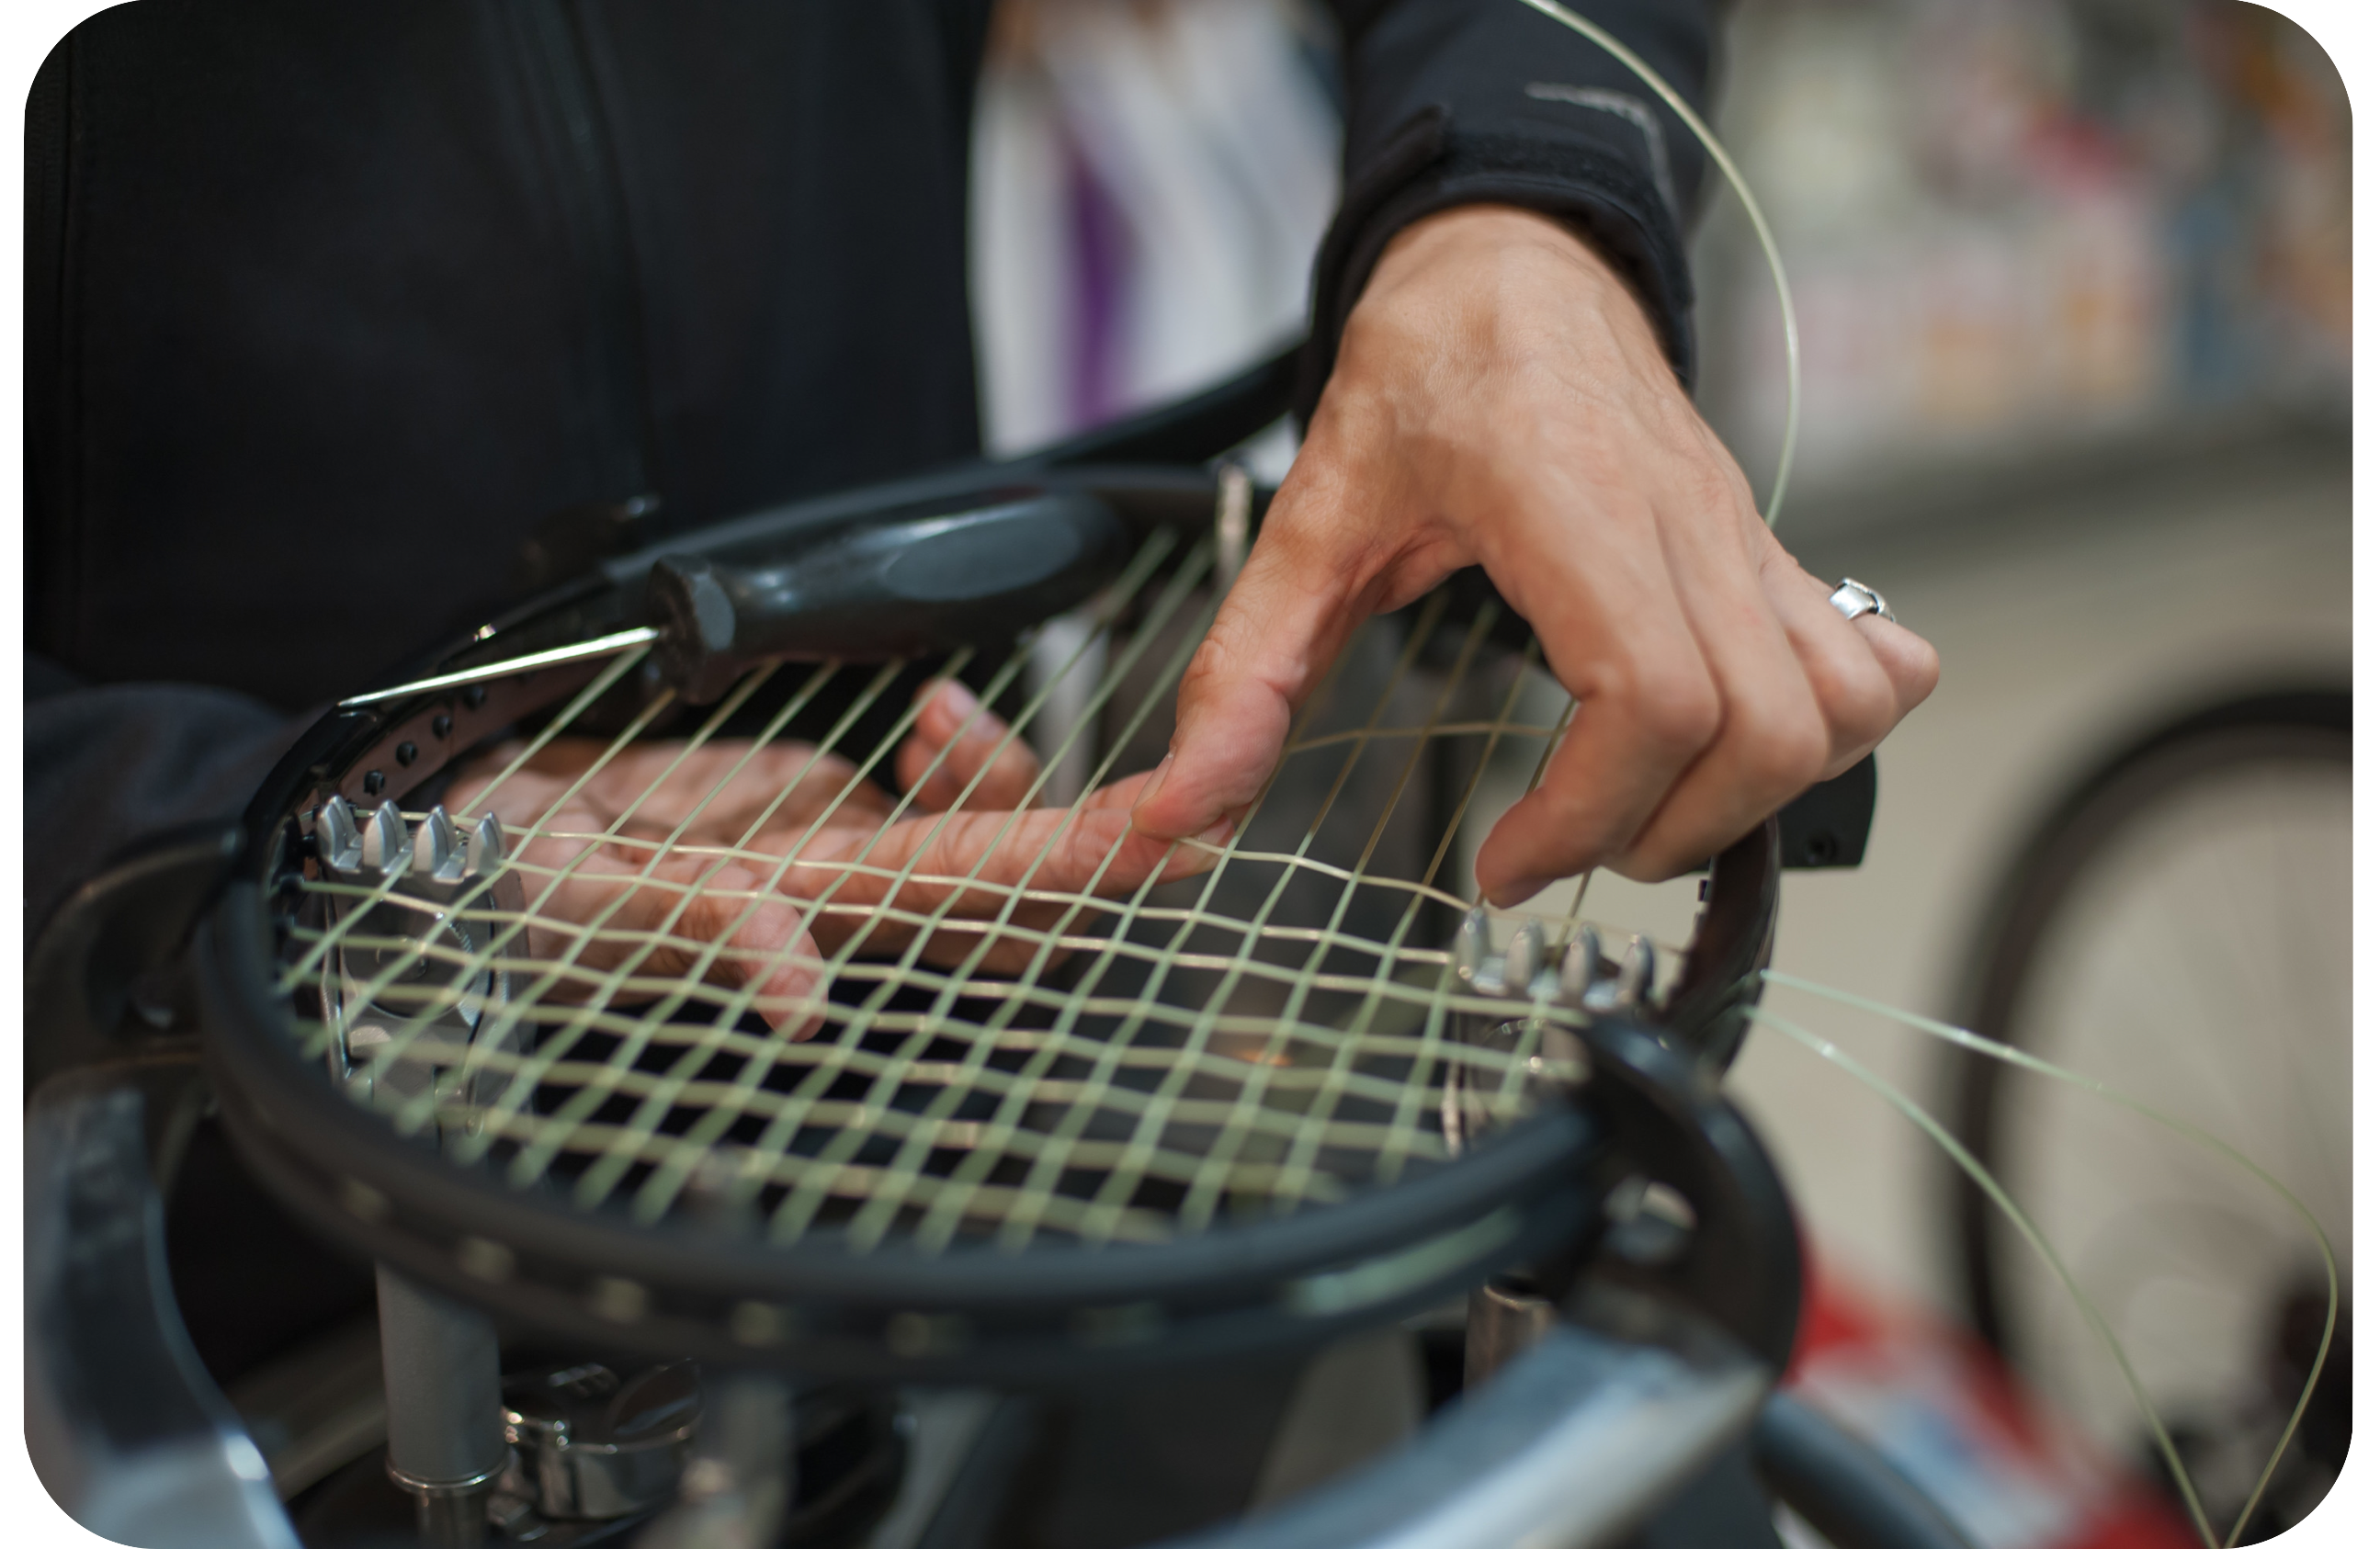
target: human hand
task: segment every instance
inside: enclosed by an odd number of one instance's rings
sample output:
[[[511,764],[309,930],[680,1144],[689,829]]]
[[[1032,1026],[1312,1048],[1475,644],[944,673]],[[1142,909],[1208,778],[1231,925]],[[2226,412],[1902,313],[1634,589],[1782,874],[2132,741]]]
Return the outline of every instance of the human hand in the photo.
[[[630,976],[618,997],[659,992],[686,974],[753,990],[753,1008],[795,1038],[815,1033],[820,1020],[803,1004],[816,989],[825,956],[862,938],[854,950],[886,956],[915,940],[915,917],[951,906],[922,949],[924,962],[957,966],[998,931],[978,969],[1019,973],[1069,906],[1050,900],[1010,900],[1018,889],[1112,894],[1204,870],[1212,855],[1135,830],[1128,816],[1148,776],[1132,775],[1093,792],[1077,809],[1022,805],[1039,768],[1034,753],[957,683],[929,684],[914,731],[895,755],[895,776],[915,796],[907,816],[887,825],[895,803],[844,759],[801,743],[718,739],[691,749],[676,740],[634,744],[605,762],[602,740],[558,736],[491,790],[490,782],[523,751],[517,741],[488,749],[462,770],[446,804],[461,814],[492,810],[522,841],[516,854],[531,914],[527,950],[535,957]],[[549,996],[564,1001],[592,987],[565,975]]]
[[[1296,461],[1182,686],[1172,753],[1133,819],[1154,837],[1194,832],[1252,801],[1282,748],[1293,713],[1363,619],[1406,605],[1456,569],[1477,563],[1538,634],[1550,672],[1580,703],[1539,787],[1503,815],[1479,850],[1476,877],[1492,902],[1513,905],[1556,879],[1599,865],[1648,881],[1696,866],[1811,783],[1849,768],[1933,689],[1939,669],[1933,648],[1912,632],[1872,615],[1847,622],[1763,524],[1742,475],[1679,383],[1635,296],[1596,251],[1553,218],[1486,204],[1438,212],[1400,233],[1379,260],[1344,329],[1338,361]]]

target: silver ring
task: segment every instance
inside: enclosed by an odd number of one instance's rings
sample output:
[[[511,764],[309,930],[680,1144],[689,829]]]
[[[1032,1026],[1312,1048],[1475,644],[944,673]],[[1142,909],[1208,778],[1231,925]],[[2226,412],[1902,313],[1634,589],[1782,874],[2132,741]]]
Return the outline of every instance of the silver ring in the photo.
[[[1875,614],[1888,622],[1898,623],[1894,612],[1880,593],[1852,578],[1845,577],[1830,595],[1828,601],[1848,621],[1867,614]]]

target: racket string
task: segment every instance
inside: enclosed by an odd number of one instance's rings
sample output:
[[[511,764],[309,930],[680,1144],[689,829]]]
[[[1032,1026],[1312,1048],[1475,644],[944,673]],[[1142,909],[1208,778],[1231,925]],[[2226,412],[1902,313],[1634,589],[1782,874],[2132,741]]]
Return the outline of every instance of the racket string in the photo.
[[[641,660],[640,653],[631,653],[615,660],[589,684],[498,775],[491,789],[514,774]],[[278,986],[279,993],[287,995],[318,972],[330,951],[336,948],[345,925],[364,918],[366,910],[359,908],[333,922],[329,929],[285,970]],[[391,875],[370,889],[372,902],[383,901],[393,894],[402,878]],[[459,905],[473,902],[490,892],[496,879],[492,877],[481,880],[457,901]],[[546,812],[547,818],[559,811],[567,793]],[[627,744],[625,732],[606,756]],[[316,883],[317,889],[336,884]]]
[[[1186,605],[1204,563],[1204,545],[1199,545],[1161,590],[1132,642],[1109,666],[1091,696],[1083,716],[1098,714],[1116,688],[1168,622]],[[930,924],[918,929],[900,958],[900,975],[888,975],[844,1023],[844,1029],[833,1047],[837,1049],[857,1049],[868,1025],[877,1017],[902,982],[917,970],[917,960],[930,938]],[[808,1190],[805,1187],[795,1187],[773,1213],[769,1231],[777,1240],[798,1237],[829,1197],[822,1190]],[[791,1145],[803,1128],[799,1110],[770,1126],[761,1139],[761,1153],[779,1154]],[[833,1164],[843,1164],[868,1141],[868,1132],[860,1125],[844,1125],[825,1143],[829,1152],[833,1152]],[[973,871],[980,871],[997,845],[1030,803],[1047,777],[1047,768],[1024,793],[990,844],[987,844]],[[868,1100],[887,1108],[900,1092],[900,1072],[887,1070],[868,1084]],[[843,1068],[843,1063],[834,1063],[803,1080],[799,1095],[812,1100],[831,1089],[831,1083]],[[1062,680],[1062,672],[1049,680],[1028,706],[1028,712],[1008,734],[1019,735]],[[1108,766],[1103,765],[1066,810],[1066,827],[1076,820]],[[932,1025],[923,1025],[906,1035],[905,1050],[911,1058],[922,1053],[921,1044],[936,1032]],[[1064,826],[1053,831],[1030,868],[1024,875],[1024,880],[1031,880]],[[855,935],[827,974],[848,964],[862,938]],[[956,889],[953,889],[935,912],[935,922],[946,917],[960,897]],[[859,1225],[859,1240],[872,1240],[881,1227],[872,1221]],[[1092,885],[1096,885],[1113,857],[1110,853],[1092,877]],[[1004,926],[1014,906],[1014,896],[994,925]],[[1070,746],[1082,729],[1079,722],[1062,744],[1062,748]],[[966,968],[980,961],[980,946],[978,952],[953,979],[966,978]],[[938,996],[938,1007],[943,1014],[934,1021],[947,1021],[947,998]],[[892,904],[897,898],[897,888],[887,888],[882,904]],[[1091,646],[1087,636],[1078,647],[1078,655]],[[1113,605],[1119,612],[1123,605],[1123,597]],[[820,1169],[816,1178],[829,1178],[825,1168]],[[821,993],[829,981],[821,977]],[[749,1186],[739,1192],[749,1195]],[[993,938],[985,935],[985,946]],[[1148,705],[1142,705],[1142,715],[1148,710]],[[1138,590],[1136,582],[1130,590]]]
[[[1207,1155],[1181,1214],[1185,1224],[1196,1230],[1212,1216],[1249,1133],[1252,1112],[1263,1104],[1273,1067],[1281,1061],[1288,1030],[1297,1024],[1312,990],[1311,975],[1320,971],[1326,950],[1319,941],[1311,948],[1287,1006],[1256,1059],[1230,1117]],[[1427,737],[1415,738],[1347,880],[1339,888],[1325,931],[1335,932],[1342,926],[1358,889],[1358,882],[1374,859],[1431,741]],[[1465,680],[1471,664],[1494,622],[1495,609],[1481,608],[1467,631],[1459,654],[1431,709],[1428,724],[1437,725]],[[1442,610],[1427,611],[1413,632],[1398,677],[1401,682],[1438,622]],[[1390,962],[1403,934],[1401,927],[1378,956],[1378,966]],[[1327,1088],[1317,1099],[1325,1121],[1337,1106]],[[1354,744],[1356,757],[1376,745],[1368,736]],[[1352,768],[1343,771],[1330,799],[1334,801]],[[1269,1202],[1277,1207],[1282,1203],[1277,1196]],[[1377,728],[1378,712],[1367,730]]]
[[[1092,1242],[1110,1240],[1148,1177],[1151,1159],[1171,1130],[1161,1122],[1163,1107],[1178,1102],[1201,1058],[1208,1052],[1224,1003],[1245,977],[1246,963],[1295,871],[1285,867],[1247,918],[1221,927],[1220,933],[1240,938],[1232,961],[1209,989],[1180,1047],[1184,1058],[1164,1070],[1156,1090],[1160,1109],[1143,1114],[1131,1127],[1129,1145],[1121,1162],[1095,1182]],[[1225,844],[1223,857],[1203,882],[1198,907],[1204,913],[1280,784],[1287,759],[1278,763],[1252,806]],[[1170,962],[1148,979],[1133,1011],[1119,1023],[1112,1041],[1118,1048],[1131,1046],[1146,1027],[1161,986],[1178,972]],[[1342,759],[1339,772],[1291,853],[1302,859],[1312,846],[1363,748],[1359,739]],[[1290,740],[1321,716],[1332,701],[1350,658],[1343,652],[1300,715]],[[1013,1252],[1027,1244],[1037,1221],[1030,1214],[1002,1226],[1000,1241]],[[1078,1137],[1096,1119],[1098,1109],[1079,1102],[1064,1115],[1063,1131]],[[1058,1180],[1052,1163],[1038,1162],[1028,1181],[1050,1191]],[[1176,959],[1194,928],[1185,923],[1167,942],[1166,958]],[[1416,629],[1393,677],[1402,680],[1423,633]],[[1376,726],[1392,696],[1386,690],[1377,698],[1366,726]],[[1444,599],[1433,598],[1428,617],[1433,623]],[[1101,1075],[1112,1069],[1112,1059],[1105,1059]]]
[[[1225,843],[1176,846],[1212,863],[1201,877],[1167,883],[1163,861],[1127,889],[1107,885],[1130,829],[1094,858],[1082,886],[1040,886],[1055,848],[1169,698],[1211,611],[1211,552],[1201,543],[1160,581],[1158,553],[1114,590],[1074,655],[1101,647],[1099,684],[1064,726],[1038,736],[1050,760],[1006,809],[968,807],[1001,753],[1029,732],[1073,660],[1051,668],[945,811],[917,811],[916,794],[962,739],[948,740],[883,816],[827,858],[812,846],[827,817],[914,732],[926,696],[907,708],[795,842],[765,838],[800,779],[727,840],[697,823],[807,706],[831,701],[850,671],[820,667],[681,816],[661,794],[761,686],[755,674],[607,822],[585,824],[583,793],[659,716],[651,708],[517,836],[508,865],[533,901],[506,911],[481,895],[440,907],[381,884],[310,883],[335,905],[326,926],[299,930],[301,962],[345,950],[384,955],[368,998],[410,1033],[372,1054],[379,1068],[428,1059],[437,1079],[402,1102],[368,1097],[399,1129],[435,1125],[458,1162],[495,1161],[516,1186],[563,1189],[580,1209],[622,1208],[644,1222],[722,1200],[769,1240],[786,1243],[832,1229],[856,1253],[900,1237],[929,1253],[979,1237],[1016,1250],[1050,1234],[1090,1243],[1166,1240],[1244,1215],[1323,1206],[1447,1156],[1437,1093],[1458,1068],[1506,1119],[1526,1111],[1532,1038],[1496,1051],[1451,1036],[1460,1017],[1512,1019],[1513,1003],[1475,996],[1452,975],[1446,943],[1414,939],[1432,903],[1459,912],[1468,902],[1433,884],[1504,749],[1562,732],[1522,712],[1536,655],[1490,647],[1492,611],[1451,625],[1442,597],[1427,602],[1387,669],[1336,663],[1303,710],[1260,796]],[[1406,855],[1388,842],[1429,753],[1452,738],[1476,750],[1459,796]],[[519,987],[485,1019],[493,1032],[464,1055],[423,1035],[477,974],[492,971]],[[369,928],[370,906],[448,913],[476,926],[477,950]],[[575,923],[540,914],[600,849],[621,869],[616,893]],[[820,922],[844,934],[807,990],[762,998],[774,971]],[[892,681],[878,672],[800,765],[805,779],[842,747]],[[1102,751],[1094,774],[1063,809],[1035,806],[1055,769],[1086,737]],[[802,922],[779,948],[754,947],[737,933],[756,910],[789,901]],[[584,692],[487,787],[514,777],[601,697]],[[815,1015],[826,1028],[805,1044],[756,1025],[755,1010],[783,1026]],[[1030,638],[990,675],[987,702],[1018,681]],[[1029,812],[1061,815],[1027,854],[1016,829]],[[1297,837],[1280,849],[1254,842],[1286,824]],[[707,905],[701,933],[685,929],[698,896]],[[532,925],[554,944],[529,951]]]
[[[619,888],[593,919],[572,932],[569,949],[548,962],[518,1004],[541,1004],[565,967],[576,966],[582,952],[601,941],[603,926],[629,905],[674,848],[674,841],[693,828],[770,738],[765,733],[705,793],[648,859],[633,884]],[[552,898],[573,872],[610,843],[693,756],[714,736],[768,680],[769,669],[741,682],[700,729],[639,794],[626,804],[601,840],[583,844],[550,880],[540,901]],[[601,980],[589,986],[581,1005],[558,1030],[563,1045],[574,1041],[586,1008],[607,1003],[631,975],[659,949],[651,938],[663,938],[698,895],[698,889],[686,889],[657,929],[638,934],[648,938],[602,973]],[[821,670],[777,713],[771,732],[788,721],[830,674]],[[472,1076],[468,1059],[429,1099],[450,1101]],[[533,1085],[517,1075],[497,1103],[502,1108],[525,1101]],[[521,1018],[509,1004],[498,1024],[500,1038],[482,1042],[500,1049],[501,1032],[519,1024]],[[780,802],[801,785],[798,775],[779,798]],[[716,876],[727,863],[715,862],[704,879]],[[705,965],[698,963],[688,969],[688,975],[699,977]],[[767,819],[767,812],[754,822],[753,832]],[[532,829],[532,838],[551,837]],[[537,909],[524,911],[535,917]]]
[[[445,1042],[430,1035],[446,1008],[435,1001],[382,1039],[371,1058],[362,1062],[363,1090],[378,1094],[389,1089],[385,1078],[418,1049],[431,1058],[432,1080],[392,1114],[401,1133],[417,1133],[453,1095],[457,1083],[455,1069],[438,1064]],[[583,849],[550,880],[543,893],[490,934],[455,982],[469,984],[486,961],[515,939],[527,940],[545,904],[598,847]],[[551,804],[538,822],[549,821],[576,799],[665,712],[674,700],[666,692],[655,697]],[[326,983],[322,998],[326,1014],[337,1004],[374,1006],[400,975],[415,972],[422,960],[422,942],[417,941],[410,951],[386,953],[389,960],[365,983],[334,992]],[[618,659],[499,774],[507,780],[552,740],[639,659],[634,654]],[[518,1022],[509,994],[492,1028],[483,1010],[460,1068],[475,1078],[488,1052],[502,1046]],[[700,745],[741,700],[731,698],[682,749],[659,779],[664,779]],[[512,868],[505,867],[465,890],[458,906],[492,896]],[[320,1056],[341,1034],[346,1012],[327,1016],[321,1036],[310,1042],[310,1054]],[[391,872],[375,889],[376,900],[388,898],[403,885],[403,872]],[[335,946],[341,924],[370,918],[369,912],[358,909],[334,924],[327,939]],[[612,829],[620,829],[646,798],[640,796],[615,817]],[[533,999],[554,981],[548,966],[527,998]],[[578,948],[575,941],[565,959],[575,960]],[[337,963],[344,980],[344,954]]]

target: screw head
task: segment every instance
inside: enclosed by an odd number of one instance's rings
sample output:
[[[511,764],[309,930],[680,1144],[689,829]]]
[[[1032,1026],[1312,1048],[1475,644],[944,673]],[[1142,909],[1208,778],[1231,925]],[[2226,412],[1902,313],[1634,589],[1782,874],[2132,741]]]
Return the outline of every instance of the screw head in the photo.
[[[452,730],[452,718],[448,713],[441,712],[433,716],[431,724],[431,729],[432,735],[443,740],[450,734]]]
[[[362,781],[362,790],[367,796],[379,796],[386,786],[385,775],[381,771],[376,769],[366,772]]]
[[[395,750],[395,760],[402,767],[410,767],[419,756],[419,750],[416,744],[409,740],[398,744]]]
[[[466,708],[476,710],[484,705],[487,696],[485,685],[474,684],[465,688],[462,695],[462,701]]]

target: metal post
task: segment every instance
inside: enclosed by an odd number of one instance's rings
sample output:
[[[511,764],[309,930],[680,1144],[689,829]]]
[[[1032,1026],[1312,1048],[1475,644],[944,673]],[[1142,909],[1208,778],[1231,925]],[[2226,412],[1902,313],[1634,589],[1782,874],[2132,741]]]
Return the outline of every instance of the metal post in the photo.
[[[705,1372],[704,1412],[693,1456],[682,1476],[679,1502],[652,1523],[636,1542],[636,1549],[763,1549],[774,1543],[795,1497],[795,1396],[789,1380],[766,1372]]]
[[[1466,1325],[1464,1359],[1464,1386],[1478,1386],[1503,1366],[1538,1342],[1557,1320],[1553,1303],[1508,1282],[1491,1282],[1472,1291]]]
[[[420,1541],[426,1549],[479,1549],[486,1538],[488,1502],[510,1452],[502,1434],[500,1356],[494,1327],[485,1314],[449,1301],[407,1279],[383,1264],[377,1267],[381,1340],[387,1405],[388,1471],[392,1481],[416,1497]]]

